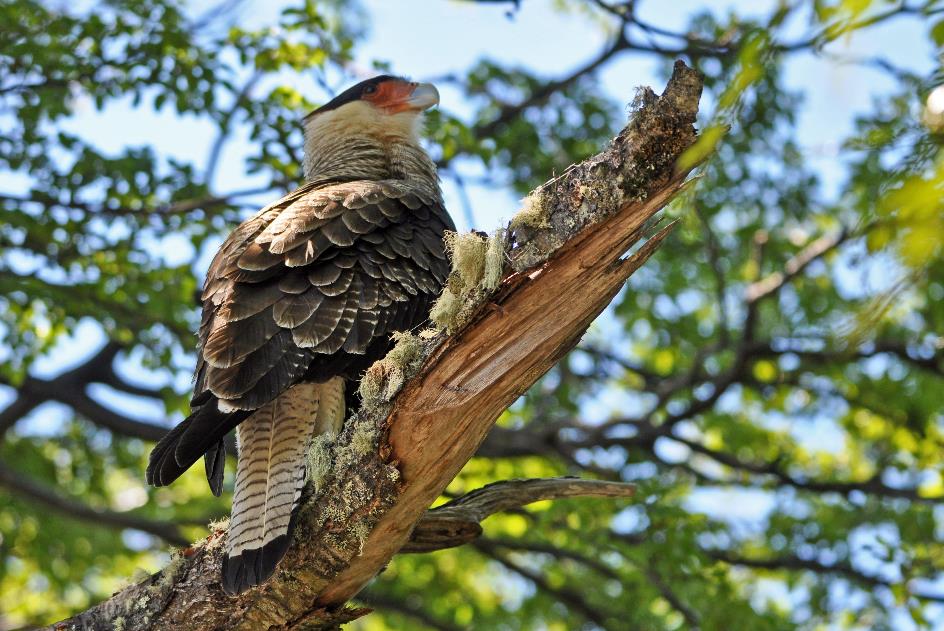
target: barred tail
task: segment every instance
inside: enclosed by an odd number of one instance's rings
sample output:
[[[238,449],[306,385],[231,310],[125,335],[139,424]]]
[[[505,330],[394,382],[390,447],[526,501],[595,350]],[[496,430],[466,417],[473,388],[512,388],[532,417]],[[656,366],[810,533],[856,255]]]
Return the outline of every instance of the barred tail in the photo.
[[[327,431],[338,432],[344,417],[344,380],[338,377],[322,384],[307,383],[297,384],[258,410],[238,427],[239,451],[236,483],[226,553],[223,561],[222,578],[223,590],[230,594],[238,594],[269,579],[288,547],[292,513],[304,485],[306,454],[313,436]]]

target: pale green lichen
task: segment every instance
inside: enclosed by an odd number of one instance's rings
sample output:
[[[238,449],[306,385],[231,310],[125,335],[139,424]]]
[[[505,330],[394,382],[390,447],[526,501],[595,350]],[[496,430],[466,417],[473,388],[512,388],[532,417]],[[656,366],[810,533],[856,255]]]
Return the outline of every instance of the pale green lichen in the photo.
[[[365,422],[360,422],[355,425],[353,434],[351,439],[350,446],[356,456],[363,456],[373,451],[378,434],[377,428],[372,424]]]
[[[612,168],[609,160],[598,157],[589,160],[574,168],[576,175],[569,181],[556,181],[553,186],[546,186],[525,199],[524,208],[512,222],[512,229],[515,235],[515,254],[511,266],[520,273],[542,264],[574,235],[585,227],[602,219],[619,210],[628,200],[623,190],[624,177]],[[537,208],[547,223],[543,225],[536,218]]]
[[[359,393],[364,407],[371,407],[380,401],[382,391],[384,384],[384,378],[386,374],[386,369],[381,361],[377,361],[368,368],[363,377],[359,385]]]
[[[522,208],[514,216],[511,221],[511,228],[516,229],[523,226],[533,228],[547,228],[549,225],[549,212],[545,197],[539,189],[538,191],[534,191],[522,200]]]
[[[358,467],[363,458],[376,451],[380,433],[374,422],[360,415],[355,415],[349,421],[350,438],[340,444],[334,443],[327,443],[319,447],[314,455],[315,462],[309,459],[309,477],[318,492],[322,492],[325,484],[332,470],[345,471]],[[344,521],[350,516],[343,512],[349,508],[359,506],[369,499],[370,493],[361,480],[356,476],[344,480],[340,493],[341,505],[332,502],[326,511],[320,515],[318,527],[326,521]]]
[[[458,297],[453,293],[449,287],[446,287],[434,304],[430,313],[430,319],[438,328],[448,330],[453,329],[462,304]]]
[[[393,335],[395,345],[382,360],[374,363],[366,372],[360,383],[359,390],[364,408],[371,408],[391,399],[402,387],[406,380],[418,370],[424,357],[424,343],[419,337],[408,332],[398,332]]]
[[[356,476],[345,481],[338,494],[338,499],[330,503],[326,508],[323,515],[323,520],[335,522],[345,522],[351,517],[352,511],[367,504],[372,497],[372,491],[365,486],[364,481]]]
[[[329,434],[321,434],[314,437],[309,448],[306,460],[306,479],[313,484],[316,492],[320,492],[324,482],[332,467],[332,458],[331,449],[335,438]]]
[[[210,535],[197,545],[202,545],[204,549],[210,551],[218,549],[222,546],[224,539],[223,535],[227,532],[229,525],[229,518],[225,517],[218,520],[213,520],[209,522],[208,527],[210,531]]]
[[[171,556],[169,563],[160,574],[158,580],[146,590],[153,596],[159,597],[171,589],[172,589],[178,576],[185,569],[185,560],[179,551],[175,551]]]
[[[504,269],[506,241],[504,230],[498,229],[487,238],[477,233],[446,233],[446,248],[451,257],[453,270],[443,291],[431,309],[430,319],[438,329],[453,333],[459,329],[469,320],[486,297],[500,285]]]
[[[444,239],[446,250],[451,255],[453,271],[457,273],[463,288],[470,288],[478,284],[482,277],[484,272],[487,245],[486,239],[474,232],[459,233],[451,232],[446,232]]]
[[[387,374],[386,386],[383,391],[382,395],[383,401],[389,401],[402,387],[406,380],[406,376],[402,367],[398,365],[391,365]]]
[[[416,336],[409,332],[398,332],[393,334],[395,345],[384,359],[401,368],[406,372],[413,373],[418,369],[423,357],[423,342]]]
[[[370,526],[363,522],[358,522],[351,527],[351,534],[353,535],[357,545],[357,554],[359,555],[363,553],[364,545],[371,531]]]
[[[354,516],[358,509],[367,506],[373,497],[374,489],[358,476],[353,476],[345,482],[340,490],[338,500],[327,507],[322,516],[323,523],[329,521],[336,523],[347,523],[346,531],[330,532],[325,535],[325,539],[332,547],[345,550],[353,554],[358,555],[362,553],[364,545],[371,532],[371,522],[364,519],[364,515]]]
[[[376,408],[386,402],[391,385],[402,384],[403,378],[401,369],[385,361],[386,358],[376,362],[367,370],[362,378],[359,388],[362,409],[370,410]]]
[[[149,622],[148,608],[151,603],[152,595],[159,593],[154,585],[143,586],[143,582],[150,581],[152,575],[139,568],[134,571],[131,583],[121,591],[132,586],[140,588],[139,596],[135,597],[132,589],[129,596],[120,600],[116,611],[117,615],[112,620],[112,628],[117,631],[122,631],[128,626],[128,619],[140,620],[144,625]],[[172,564],[175,559],[172,555]]]
[[[505,249],[506,245],[505,232],[503,229],[497,229],[488,237],[484,260],[484,268],[482,278],[480,282],[481,287],[486,291],[492,291],[498,287],[503,275],[505,259]]]
[[[439,331],[435,328],[429,327],[431,328],[426,328],[420,331],[418,335],[419,338],[425,341],[431,340],[435,338],[439,335]]]
[[[134,602],[134,607],[141,609],[146,609],[150,601],[150,595],[146,592]]]

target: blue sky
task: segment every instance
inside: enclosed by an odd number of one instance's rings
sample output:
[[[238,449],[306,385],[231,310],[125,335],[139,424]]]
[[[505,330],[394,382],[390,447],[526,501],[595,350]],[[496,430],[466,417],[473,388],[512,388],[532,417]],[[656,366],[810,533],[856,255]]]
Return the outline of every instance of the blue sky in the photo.
[[[448,0],[364,0],[372,24],[366,42],[358,48],[356,70],[369,76],[373,59],[389,62],[394,71],[424,80],[461,71],[483,57],[493,57],[505,63],[520,64],[550,78],[564,75],[598,53],[607,41],[605,35],[583,15],[556,12],[553,0],[525,0],[511,18],[505,17],[509,5],[484,5]],[[805,93],[798,132],[802,150],[822,177],[824,195],[834,195],[845,173],[837,147],[852,130],[855,114],[867,112],[874,99],[895,87],[884,73],[803,53],[793,56],[787,64],[787,84]],[[100,113],[89,104],[80,102],[78,115],[66,126],[107,151],[138,144],[153,144],[160,151],[202,164],[215,133],[211,125],[190,117],[178,118],[169,111],[159,113],[132,109],[129,101],[122,101]],[[927,74],[933,66],[933,55],[924,30],[914,19],[902,19],[840,40],[828,48],[829,54],[863,58],[881,53],[896,65]],[[683,29],[691,15],[709,6],[714,12],[734,11],[742,15],[766,15],[774,1],[651,1],[641,3],[641,17],[668,29]],[[628,101],[639,84],[661,88],[660,61],[646,55],[629,53],[617,58],[600,74],[605,89],[615,100]],[[53,375],[81,359],[105,340],[93,325],[85,324],[35,367],[36,374]],[[478,229],[489,229],[517,211],[517,196],[506,190],[470,186],[470,196]],[[242,156],[251,148],[248,139],[237,137],[229,144],[215,183],[220,192],[254,184],[243,172]],[[745,509],[728,513],[734,521],[754,519],[770,508],[773,500],[768,494],[749,492],[724,504]],[[111,393],[103,387],[92,394],[104,402],[121,402],[124,408],[156,421],[162,418],[162,408]],[[284,3],[255,1],[239,9],[241,23],[272,22]],[[27,427],[32,431],[50,431],[59,424],[65,411],[51,403],[35,411]],[[170,261],[189,258],[189,245],[169,239],[153,247]],[[442,86],[443,106],[459,114],[468,113],[457,90]],[[170,375],[150,375],[131,358],[122,368],[134,380],[170,379]],[[465,229],[456,188],[448,181],[444,185],[448,204],[461,227]],[[718,505],[717,496],[703,493],[694,504],[706,510]],[[173,379],[182,391],[188,386],[187,368]],[[23,181],[0,173],[0,185],[18,186]],[[217,2],[193,2],[194,14]],[[312,85],[304,87],[316,101],[324,98]],[[790,27],[798,36],[806,25],[798,21]],[[201,275],[208,259],[205,254],[197,263]]]

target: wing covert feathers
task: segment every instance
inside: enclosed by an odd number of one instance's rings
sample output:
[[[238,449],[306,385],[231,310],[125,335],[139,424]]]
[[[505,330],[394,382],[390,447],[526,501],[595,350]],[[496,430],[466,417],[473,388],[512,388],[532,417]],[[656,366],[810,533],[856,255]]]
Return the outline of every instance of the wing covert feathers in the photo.
[[[206,391],[223,400],[227,409],[255,410],[307,375],[317,374],[319,379],[338,374],[354,380],[375,358],[363,357],[379,347],[372,341],[420,324],[449,274],[449,262],[443,246],[443,232],[454,227],[437,193],[425,191],[403,180],[351,181],[319,187],[305,186],[242,224],[220,249],[209,270],[204,291],[204,315],[201,327],[196,392]],[[402,318],[403,313],[418,313],[420,322]],[[422,303],[417,310],[401,308],[411,302]]]

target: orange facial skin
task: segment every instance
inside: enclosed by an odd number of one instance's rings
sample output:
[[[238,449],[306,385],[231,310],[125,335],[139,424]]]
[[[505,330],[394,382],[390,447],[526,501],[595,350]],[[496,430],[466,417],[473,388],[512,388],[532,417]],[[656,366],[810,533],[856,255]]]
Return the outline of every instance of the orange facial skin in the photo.
[[[409,110],[420,109],[410,100],[418,83],[395,80],[388,80],[378,84],[373,92],[363,94],[362,99],[371,103],[376,107],[383,109],[387,114],[393,114]]]

